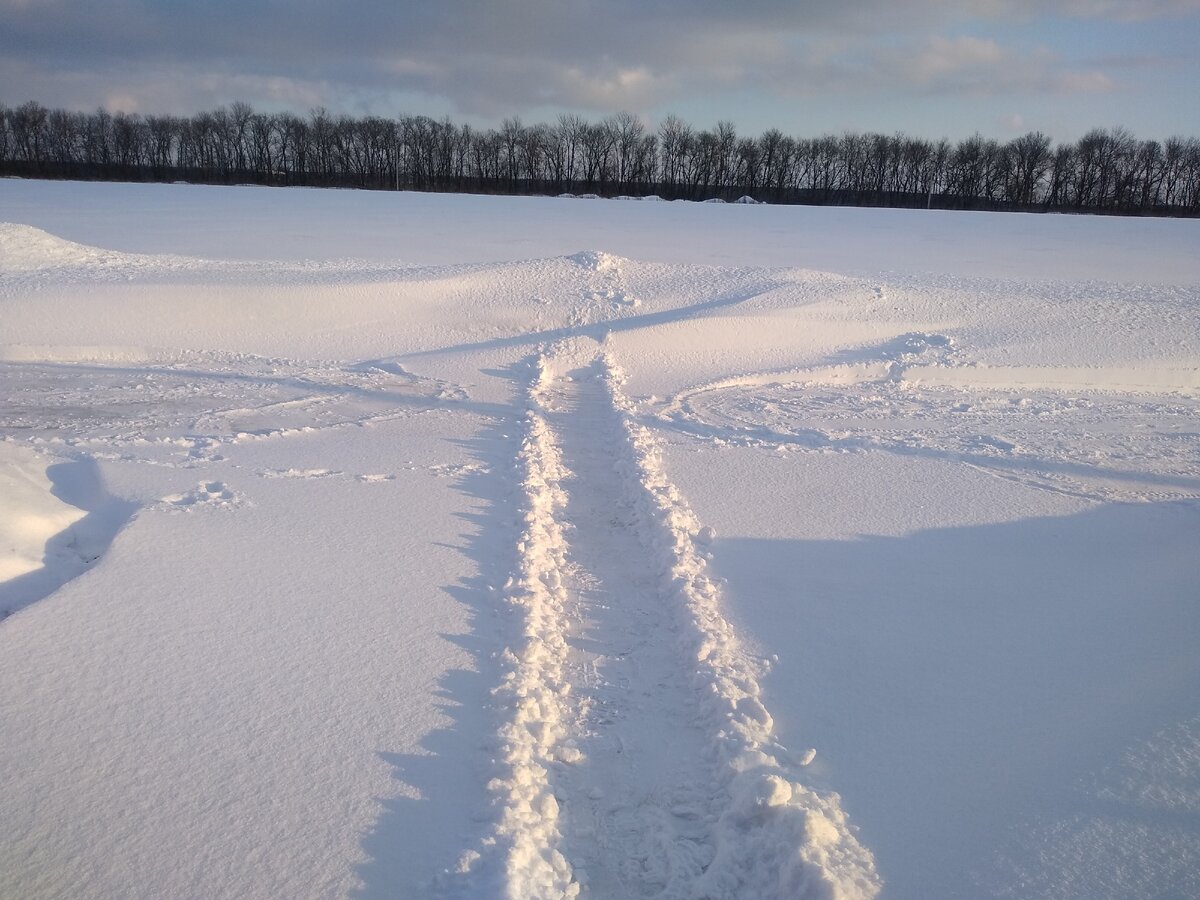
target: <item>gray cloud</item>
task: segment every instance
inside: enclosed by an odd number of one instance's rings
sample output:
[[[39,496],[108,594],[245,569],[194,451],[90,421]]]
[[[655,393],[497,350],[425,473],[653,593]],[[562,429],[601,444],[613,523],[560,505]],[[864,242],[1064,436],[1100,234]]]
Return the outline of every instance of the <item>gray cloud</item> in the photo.
[[[450,110],[492,118],[542,107],[569,107],[587,111],[644,110],[707,92],[746,89],[786,96],[815,91],[910,90],[929,93],[1097,91],[1113,87],[1112,76],[1098,69],[1076,72],[1048,53],[1032,55],[974,35],[981,22],[1018,21],[1049,12],[1062,16],[1122,19],[1184,14],[1200,8],[1198,0],[962,0],[951,12],[941,0],[866,0],[853,4],[832,4],[824,0],[694,0],[466,0],[402,4],[356,0],[337,5],[311,0],[267,0],[257,3],[127,0],[80,4],[59,0],[0,0],[0,53],[8,103],[34,97],[53,104],[91,106],[119,97],[126,108],[182,112],[239,98],[270,107],[325,104],[337,109],[389,104],[399,92],[426,95]]]

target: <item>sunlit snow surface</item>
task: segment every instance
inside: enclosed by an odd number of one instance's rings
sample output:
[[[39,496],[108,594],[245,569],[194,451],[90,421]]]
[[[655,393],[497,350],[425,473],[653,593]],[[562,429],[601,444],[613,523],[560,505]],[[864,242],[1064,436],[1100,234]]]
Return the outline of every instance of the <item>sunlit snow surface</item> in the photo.
[[[893,897],[1111,898],[1200,895],[1200,222],[1192,221],[14,181],[0,184],[0,401],[0,897]]]

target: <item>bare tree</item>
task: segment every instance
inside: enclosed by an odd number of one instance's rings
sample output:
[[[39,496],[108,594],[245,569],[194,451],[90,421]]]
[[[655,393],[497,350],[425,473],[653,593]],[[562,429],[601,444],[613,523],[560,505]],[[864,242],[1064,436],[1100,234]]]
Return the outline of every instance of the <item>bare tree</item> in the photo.
[[[1010,142],[1007,146],[1006,196],[1011,202],[1028,206],[1036,202],[1044,179],[1051,168],[1052,160],[1049,137],[1040,132],[1031,132]]]
[[[663,182],[670,185],[679,185],[687,182],[686,161],[690,156],[692,151],[693,134],[690,126],[672,113],[660,125],[658,133],[661,158],[660,164]]]
[[[30,100],[9,113],[7,118],[11,129],[14,148],[14,158],[27,163],[35,163],[43,161],[43,148],[45,140],[45,128],[48,120],[49,112],[43,105]]]
[[[9,121],[10,123],[11,112],[6,105],[0,102],[0,164],[7,162],[11,158],[12,146],[12,142],[10,138]]]
[[[732,123],[722,120],[711,130],[697,131],[673,114],[653,129],[632,113],[622,111],[594,124],[575,114],[561,114],[553,125],[526,125],[516,118],[505,119],[500,129],[479,131],[423,116],[333,116],[318,107],[304,119],[288,113],[266,116],[242,102],[185,117],[51,110],[31,101],[14,109],[0,105],[0,172],[97,177],[187,178],[396,188],[540,191],[584,185],[602,193],[653,190],[691,199],[751,192],[779,201],[930,205],[987,208],[1063,208],[1195,214],[1200,203],[1200,144],[1195,137],[1140,141],[1124,128],[1093,129],[1074,143],[1052,147],[1049,136],[1034,131],[1003,144],[977,134],[953,144],[896,134],[852,133],[798,139],[771,128],[758,136],[739,137]]]

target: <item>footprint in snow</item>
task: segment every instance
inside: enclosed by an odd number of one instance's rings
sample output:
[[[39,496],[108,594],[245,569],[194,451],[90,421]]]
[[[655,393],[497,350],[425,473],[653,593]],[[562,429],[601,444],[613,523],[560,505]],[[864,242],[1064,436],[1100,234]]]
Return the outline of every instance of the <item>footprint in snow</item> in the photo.
[[[227,486],[223,481],[200,482],[194,490],[179,494],[168,495],[162,498],[161,504],[167,508],[182,511],[191,511],[198,508],[217,508],[228,509],[240,506],[246,502],[240,494]]]

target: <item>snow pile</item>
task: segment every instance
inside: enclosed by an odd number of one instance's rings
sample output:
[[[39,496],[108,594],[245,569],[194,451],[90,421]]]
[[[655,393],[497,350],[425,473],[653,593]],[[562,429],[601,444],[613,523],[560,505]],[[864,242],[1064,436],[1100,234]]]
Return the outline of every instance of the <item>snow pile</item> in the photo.
[[[62,239],[50,234],[43,230],[26,225],[0,222],[0,259],[6,272],[21,272],[58,266],[77,266],[119,256],[115,254]]]
[[[0,271],[7,273],[28,274],[58,269],[84,270],[94,275],[119,273],[125,278],[130,271],[161,265],[168,260],[142,255],[125,253],[88,246],[63,239],[38,228],[21,224],[0,222]]]
[[[567,257],[581,267],[589,271],[599,273],[620,273],[621,267],[621,260],[611,254],[595,250],[584,250]]]
[[[629,456],[615,463],[627,471],[645,545],[655,555],[661,568],[661,596],[679,608],[685,654],[696,663],[696,689],[702,699],[723,768],[718,775],[728,800],[715,825],[716,856],[696,885],[696,897],[874,897],[880,888],[871,854],[855,838],[836,794],[823,795],[803,785],[795,768],[812,760],[812,750],[793,762],[774,738],[772,717],[762,703],[757,667],[742,649],[733,629],[720,611],[720,591],[706,573],[706,562],[696,544],[712,542],[712,530],[703,528],[667,477],[656,440],[636,420],[636,410],[619,389],[624,376],[611,358],[604,358],[607,386],[628,438]]]
[[[572,255],[567,258],[591,275],[584,299],[589,301],[588,315],[594,313],[594,304],[598,303],[618,308],[633,308],[640,305],[640,299],[630,294],[626,285],[624,265],[627,261],[603,251],[587,250]]]

